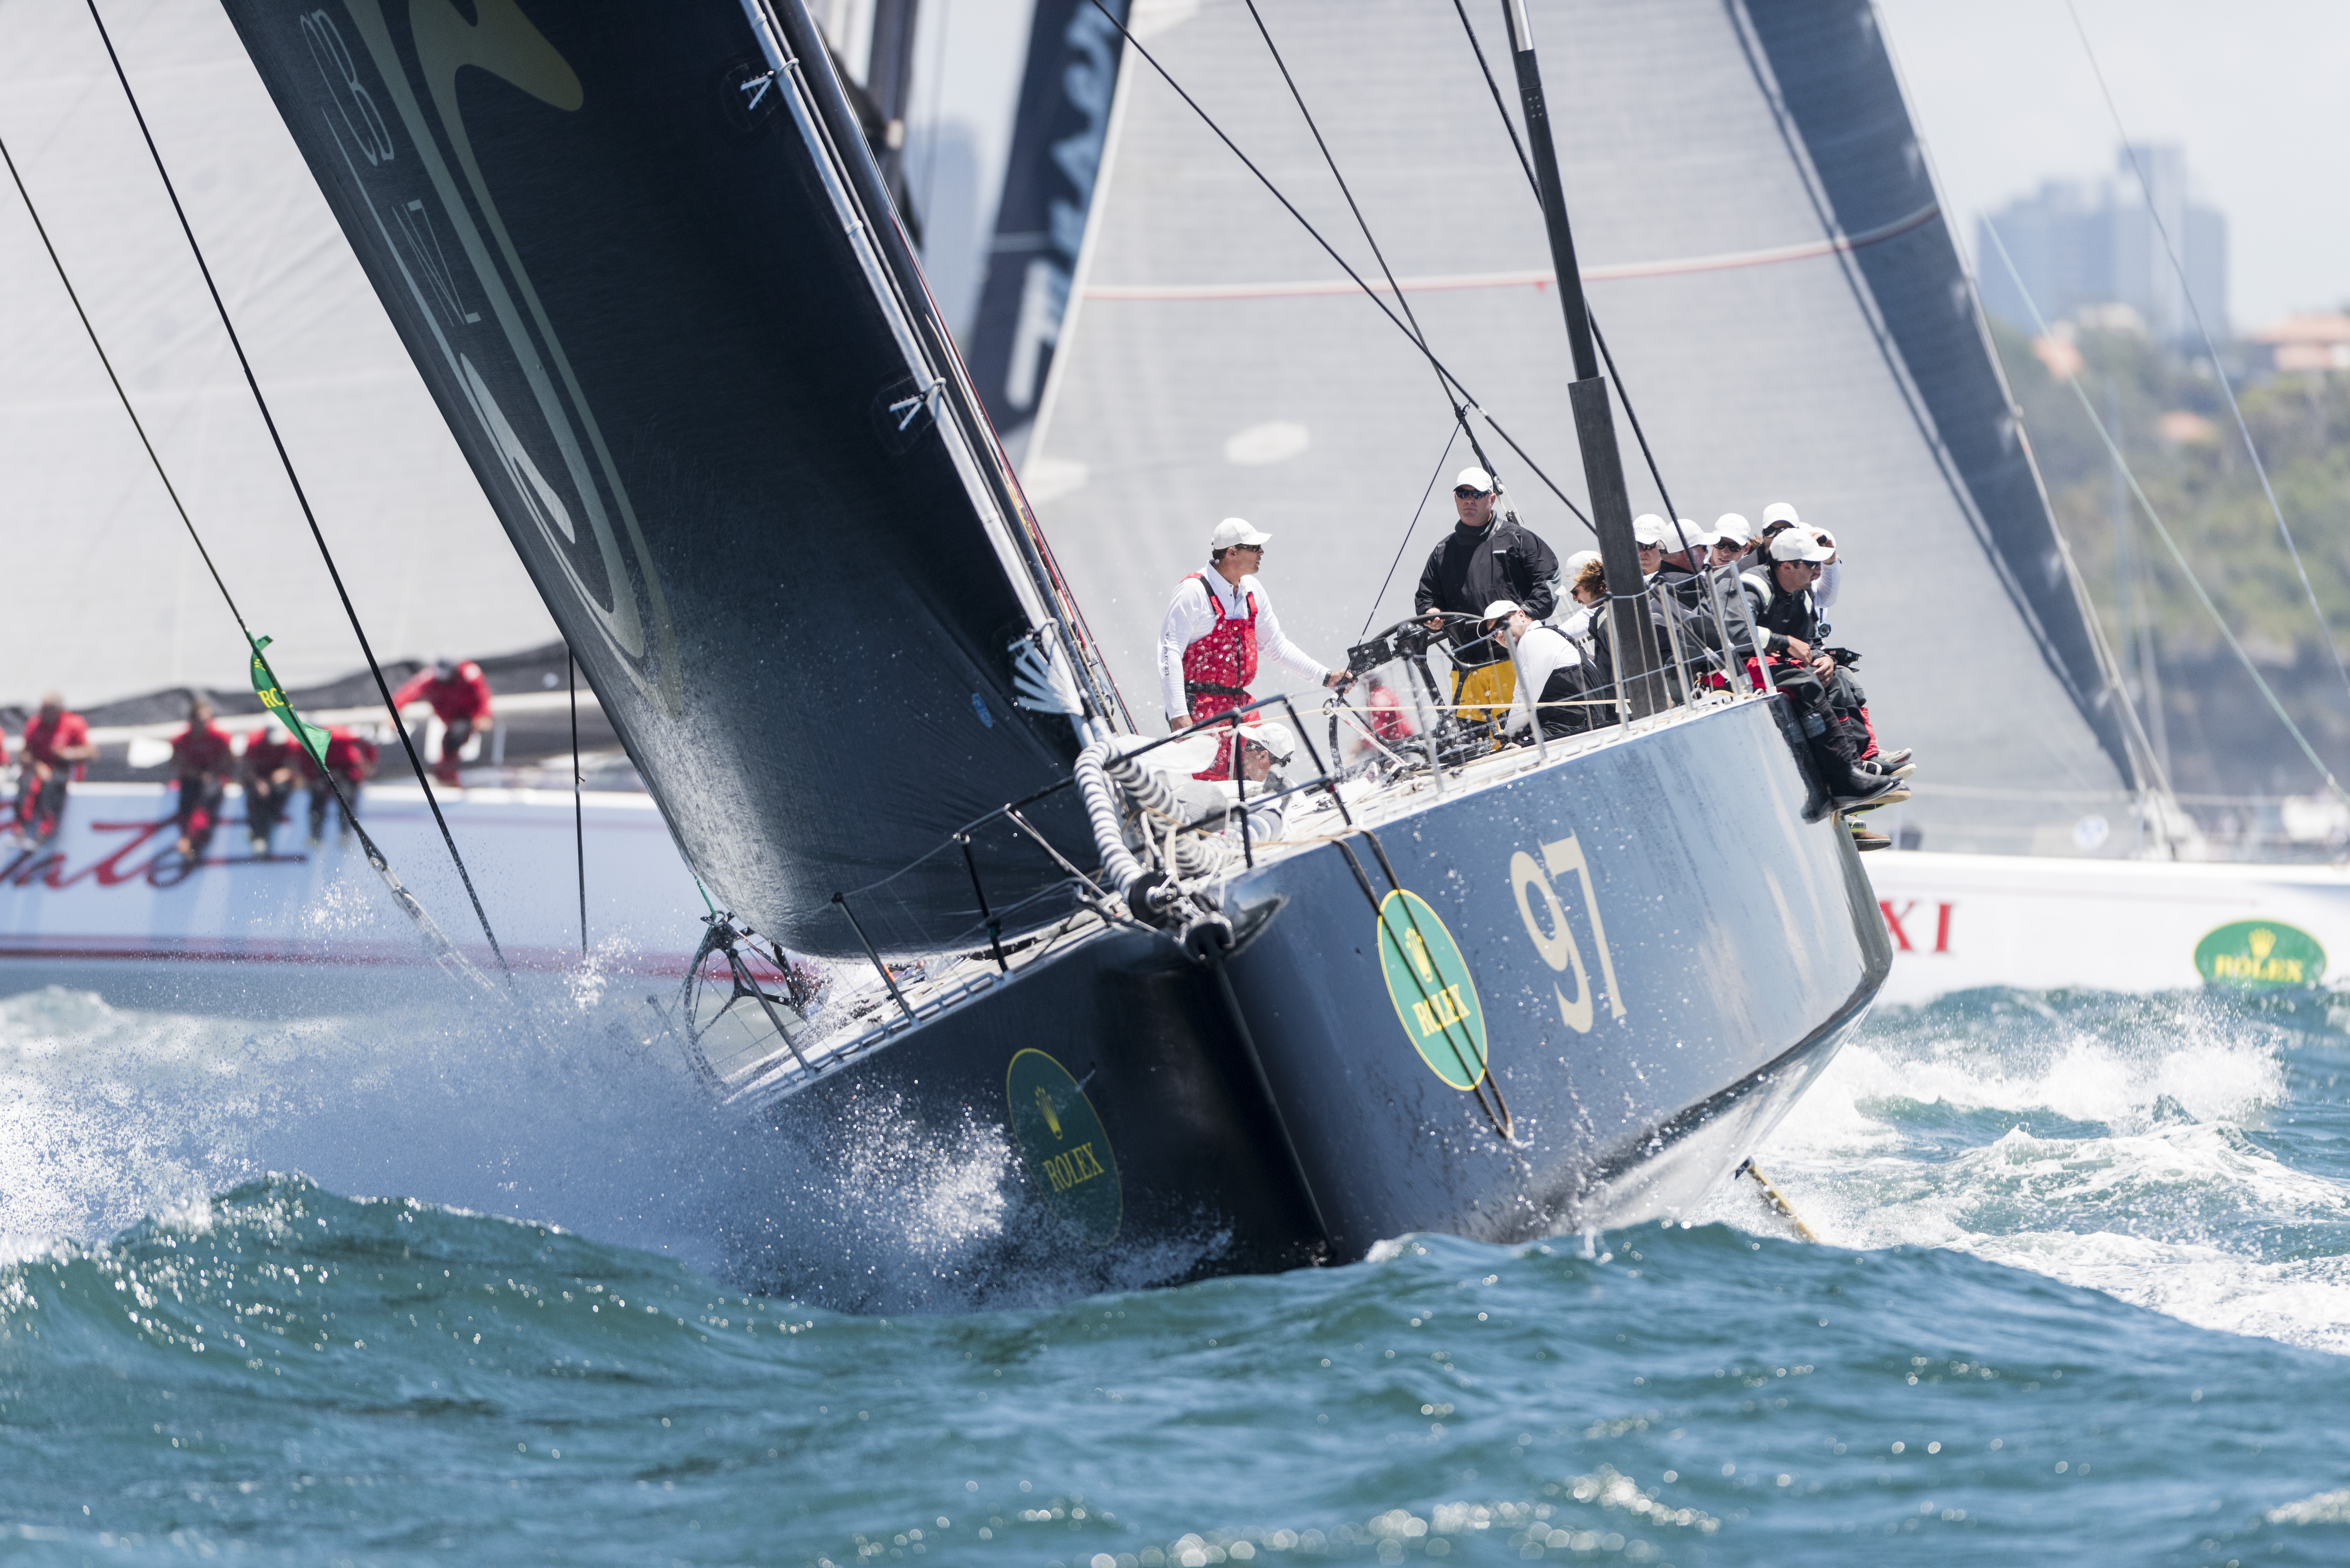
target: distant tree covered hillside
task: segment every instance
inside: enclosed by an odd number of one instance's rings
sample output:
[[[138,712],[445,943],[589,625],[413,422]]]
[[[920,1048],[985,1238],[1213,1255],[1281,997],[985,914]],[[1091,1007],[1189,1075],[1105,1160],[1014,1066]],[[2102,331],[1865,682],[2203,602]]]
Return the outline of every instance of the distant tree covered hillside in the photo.
[[[2183,792],[2219,794],[2306,794],[2323,788],[2320,776],[2277,721],[2129,493],[2071,389],[2051,369],[2077,361],[2079,379],[2195,575],[2335,775],[2350,784],[2350,700],[2213,373],[2132,332],[2084,331],[2069,342],[2034,341],[1996,325],[1994,333],[2059,524],[2141,712],[2168,742],[2174,784]],[[2350,657],[2350,373],[2291,373],[2240,388],[2239,399],[2328,626]],[[2149,662],[2161,700],[2158,712],[2144,707]]]

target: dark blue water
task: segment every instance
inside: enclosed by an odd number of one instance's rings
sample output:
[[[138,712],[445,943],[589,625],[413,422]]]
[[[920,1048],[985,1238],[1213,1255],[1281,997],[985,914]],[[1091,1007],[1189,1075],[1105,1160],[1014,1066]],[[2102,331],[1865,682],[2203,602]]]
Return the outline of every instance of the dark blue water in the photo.
[[[1351,1268],[1057,1300],[1049,1249],[1018,1279],[977,1265],[1025,1222],[984,1136],[929,1168],[816,1168],[700,1105],[667,1061],[602,1034],[593,1008],[546,1039],[483,1039],[424,1014],[271,1025],[125,1012],[57,992],[0,1004],[0,1556],[10,1562],[247,1562],[996,1563],[1117,1568],[1243,1561],[2330,1563],[2350,1561],[2350,1044],[2318,1007],[2183,999],[1979,996],[1878,1021],[1766,1151],[1766,1167],[1825,1243],[1793,1241],[1749,1189],[1724,1194],[1703,1221],[1510,1248],[1408,1237]]]

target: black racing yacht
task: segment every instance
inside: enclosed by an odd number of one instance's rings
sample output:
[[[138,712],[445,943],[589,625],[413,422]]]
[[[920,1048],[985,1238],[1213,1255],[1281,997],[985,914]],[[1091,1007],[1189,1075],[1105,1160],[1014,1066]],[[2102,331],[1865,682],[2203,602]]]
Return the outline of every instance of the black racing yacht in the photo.
[[[235,26],[438,405],[715,909],[671,1025],[712,1087],[790,1126],[888,1142],[910,1158],[978,1131],[1002,1151],[1000,1179],[1074,1247],[1164,1254],[1163,1279],[1348,1260],[1413,1230],[1506,1241],[1680,1214],[1736,1171],[1863,1018],[1891,960],[1876,899],[1784,701],[1705,677],[1705,649],[1643,637],[1639,596],[1615,600],[1617,665],[1575,732],[1511,744],[1453,711],[1418,621],[1345,639],[1351,668],[1400,695],[1385,721],[1274,699],[1241,716],[1279,721],[1299,742],[1283,773],[1200,793],[1200,738],[1144,734],[1121,684],[976,397],[805,0],[227,0]],[[1595,354],[1525,5],[1505,16],[1550,284],[1523,289],[1548,325],[1509,337],[1493,361],[1569,395],[1587,510],[1612,583],[1639,580],[1609,379]],[[1086,513],[1082,489],[1055,502],[1087,559],[1148,554],[1212,522]],[[1163,383],[1103,390],[1138,421],[1188,389]],[[1445,312],[1429,307],[1425,340],[1442,351]],[[1214,5],[1184,26],[1228,28]]]

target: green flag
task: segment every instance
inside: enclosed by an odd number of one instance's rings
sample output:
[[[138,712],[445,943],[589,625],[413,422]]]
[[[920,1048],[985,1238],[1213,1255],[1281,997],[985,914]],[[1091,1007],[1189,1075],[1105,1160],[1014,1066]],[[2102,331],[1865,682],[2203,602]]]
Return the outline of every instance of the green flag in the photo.
[[[282,691],[263,651],[273,639],[265,635],[253,640],[253,655],[250,670],[253,688],[265,707],[289,731],[323,771],[330,738],[327,731],[300,718]]]

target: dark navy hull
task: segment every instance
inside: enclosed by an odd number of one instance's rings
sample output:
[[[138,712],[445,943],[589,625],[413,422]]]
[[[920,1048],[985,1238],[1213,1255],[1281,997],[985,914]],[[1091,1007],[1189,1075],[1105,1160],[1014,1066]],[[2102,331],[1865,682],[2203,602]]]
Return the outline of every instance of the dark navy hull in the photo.
[[[1502,1241],[1667,1216],[1696,1203],[1750,1154],[1859,1021],[1891,965],[1890,943],[1845,828],[1825,815],[1770,702],[1711,712],[1493,785],[1453,792],[1365,835],[1274,860],[1233,880],[1225,896],[1244,940],[1226,966],[1231,991],[1159,933],[1110,929],[1001,981],[805,1086],[776,1115],[837,1124],[876,1093],[938,1128],[992,1122],[1007,1127],[1020,1181],[1087,1240],[1117,1247],[1215,1239],[1186,1272],[1248,1272],[1360,1257],[1381,1238],[1428,1230]],[[1382,948],[1380,902],[1392,932],[1405,924],[1379,852],[1413,903],[1414,932]],[[1482,1020],[1483,1076],[1461,1042],[1470,1011]],[[1433,954],[1421,982],[1397,961],[1396,944]],[[1049,1127],[1031,1106],[1057,1105]]]

